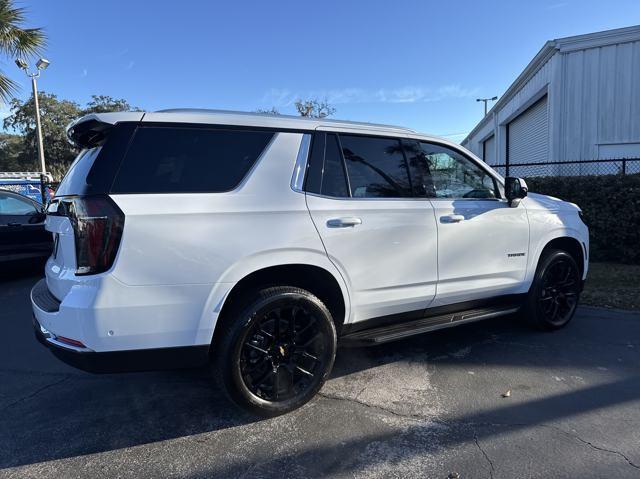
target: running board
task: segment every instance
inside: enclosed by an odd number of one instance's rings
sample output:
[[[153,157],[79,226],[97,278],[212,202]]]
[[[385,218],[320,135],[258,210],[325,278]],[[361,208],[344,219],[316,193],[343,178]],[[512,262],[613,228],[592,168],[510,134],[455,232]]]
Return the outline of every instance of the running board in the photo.
[[[515,313],[519,310],[521,306],[512,304],[493,307],[489,307],[444,314],[373,328],[346,334],[340,338],[340,344],[346,346],[355,346],[376,345],[436,330]]]

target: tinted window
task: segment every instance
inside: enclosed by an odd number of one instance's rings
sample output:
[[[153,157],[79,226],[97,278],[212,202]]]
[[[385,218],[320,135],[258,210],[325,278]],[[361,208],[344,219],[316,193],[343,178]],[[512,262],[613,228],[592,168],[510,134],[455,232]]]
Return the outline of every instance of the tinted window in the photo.
[[[109,192],[118,169],[124,156],[138,123],[124,122],[100,131],[101,138],[106,141],[100,146],[83,150],[74,162],[56,192],[56,196],[105,194]]]
[[[348,197],[349,195],[346,178],[338,141],[337,135],[329,133],[326,137],[326,142],[324,166],[322,179],[321,194],[333,197]]]
[[[68,171],[65,175],[56,192],[56,196],[64,196],[69,195],[82,194],[86,187],[86,181],[88,173],[92,166],[102,147],[83,150],[74,161]]]
[[[239,184],[265,148],[274,134],[270,132],[170,127],[142,127],[137,130],[124,160],[118,172],[112,189],[113,193],[173,193],[222,192],[231,190]]]
[[[345,135],[340,135],[340,139],[348,173],[352,197],[405,197],[411,195],[407,168],[406,163],[399,140]]]
[[[454,150],[443,146],[427,143],[420,143],[426,164],[422,168],[430,172],[436,197],[447,198],[496,198],[496,185],[494,179],[481,167]]]
[[[307,165],[307,172],[305,180],[305,191],[319,194],[321,190],[323,165],[324,161],[325,133],[315,133],[313,138]]]
[[[405,154],[410,169],[411,179],[414,191],[414,196],[419,197],[436,197],[436,192],[430,169],[430,164],[419,142],[411,140],[402,140]]]
[[[30,201],[3,194],[0,194],[0,215],[25,215],[34,213],[37,211],[35,207]]]

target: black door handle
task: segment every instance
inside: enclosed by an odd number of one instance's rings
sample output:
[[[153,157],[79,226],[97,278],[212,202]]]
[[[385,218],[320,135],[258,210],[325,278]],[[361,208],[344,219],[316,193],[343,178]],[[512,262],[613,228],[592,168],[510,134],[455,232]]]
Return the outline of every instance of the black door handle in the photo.
[[[14,227],[18,227],[22,225],[19,223],[8,223],[8,226]]]

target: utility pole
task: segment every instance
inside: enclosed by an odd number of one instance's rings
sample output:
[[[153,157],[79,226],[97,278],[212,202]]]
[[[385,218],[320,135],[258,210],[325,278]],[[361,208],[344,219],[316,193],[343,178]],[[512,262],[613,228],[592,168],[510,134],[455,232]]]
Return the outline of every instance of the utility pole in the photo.
[[[40,113],[37,86],[37,81],[42,71],[48,67],[50,63],[47,59],[41,58],[36,62],[36,72],[32,73],[28,72],[28,65],[25,60],[19,58],[14,61],[18,67],[25,72],[26,75],[31,78],[32,87],[34,102],[36,126],[37,146],[38,154],[41,170],[41,175],[46,177],[46,170],[44,153]]]
[[[488,107],[487,105],[489,101],[496,101],[498,97],[496,96],[495,96],[491,98],[479,98],[475,100],[478,102],[483,102],[484,104],[484,115],[486,116],[488,111]]]

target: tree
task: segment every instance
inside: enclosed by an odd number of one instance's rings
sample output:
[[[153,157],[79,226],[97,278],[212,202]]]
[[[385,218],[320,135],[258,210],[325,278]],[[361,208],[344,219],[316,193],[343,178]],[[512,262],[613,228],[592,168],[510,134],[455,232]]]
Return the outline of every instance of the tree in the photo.
[[[77,154],[77,150],[69,143],[66,137],[66,126],[73,120],[80,116],[82,111],[77,103],[66,100],[59,100],[56,95],[43,92],[39,92],[39,100],[42,126],[44,150],[47,165],[66,168]],[[35,113],[33,95],[25,102],[15,98],[9,104],[11,113],[4,121],[3,125],[5,130],[13,131],[22,135],[22,146],[17,158],[20,166],[19,170],[39,169],[37,165],[37,151],[35,125]]]
[[[43,137],[43,141],[47,170],[53,173],[56,178],[63,175],[79,151],[66,138],[66,128],[70,122],[85,114],[118,111],[138,110],[123,99],[116,99],[106,95],[92,95],[90,102],[83,109],[75,102],[64,100],[59,100],[56,95],[41,91],[39,95],[39,99]],[[23,102],[15,98],[9,104],[11,113],[4,121],[4,129],[19,133],[19,135],[6,135],[7,138],[0,137],[0,171],[17,171],[38,170],[37,153],[33,95],[27,101]]]
[[[257,113],[271,115],[280,115],[280,112],[274,107],[273,107],[269,109],[257,109],[255,112]]]
[[[299,114],[304,117],[317,118],[324,118],[333,115],[337,110],[329,104],[327,100],[309,99],[311,100],[298,100],[295,102],[295,106]]]
[[[25,20],[26,9],[15,7],[12,0],[0,0],[0,53],[13,60],[17,57],[30,57],[38,55],[42,50],[46,42],[46,38],[42,29],[38,28],[24,28],[23,24]],[[6,102],[8,102],[11,96],[18,91],[18,84],[0,72],[0,98]]]
[[[106,95],[91,95],[92,100],[91,100],[83,111],[83,114],[94,113],[114,112],[121,111],[140,111],[140,109],[136,107],[132,107],[125,99],[116,99]]]
[[[20,155],[22,151],[22,138],[20,135],[5,133],[0,133],[0,171],[18,171],[22,169],[22,165],[20,161]]]

